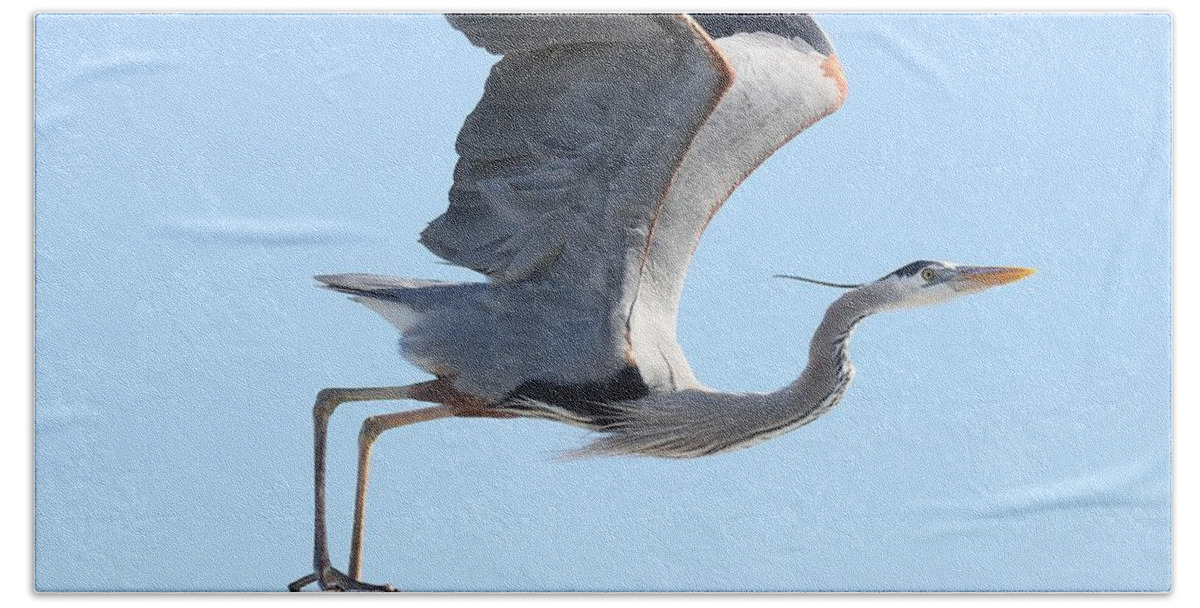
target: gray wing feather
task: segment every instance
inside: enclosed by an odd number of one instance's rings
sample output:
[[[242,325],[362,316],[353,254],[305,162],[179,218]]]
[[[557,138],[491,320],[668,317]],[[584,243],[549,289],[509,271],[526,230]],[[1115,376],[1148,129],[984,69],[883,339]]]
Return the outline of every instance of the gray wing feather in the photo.
[[[449,18],[475,44],[504,56],[491,70],[482,99],[460,129],[450,207],[424,230],[420,241],[443,259],[489,275],[490,284],[410,286],[377,278],[339,277],[332,286],[357,295],[403,330],[406,356],[434,374],[454,376],[458,389],[482,397],[501,398],[526,381],[565,384],[602,381],[635,364],[652,392],[699,388],[674,335],[678,301],[692,252],[709,219],[741,179],[792,136],[839,106],[845,94],[842,76],[811,43],[816,22],[795,29],[805,36],[736,32],[715,42],[690,17],[663,15],[474,15]]]
[[[366,293],[347,290],[402,329],[405,355],[427,371],[453,377],[459,390],[484,398],[501,398],[526,381],[570,384],[604,380],[632,365],[625,329],[632,298],[631,280],[646,249],[650,220],[692,138],[730,83],[730,72],[709,37],[687,16],[653,15],[452,15],[449,21],[475,44],[504,55],[490,73],[482,99],[461,128],[456,145],[459,155],[448,209],[424,230],[420,241],[443,259],[487,274],[491,283],[415,289],[385,289]],[[383,279],[355,277],[338,283],[387,283]]]
[[[670,34],[670,17],[661,15],[593,14],[454,14],[446,16],[452,26],[464,34],[472,44],[484,48],[491,53],[503,55],[521,51],[532,51],[583,44],[611,45],[616,44],[661,45],[664,31]]]
[[[505,56],[491,71],[482,100],[462,125],[456,146],[459,156],[448,210],[424,230],[420,241],[442,258],[488,275],[493,281],[523,281],[552,265],[569,245],[620,261],[628,243],[622,234],[614,234],[613,211],[643,216],[660,200],[689,142],[729,82],[718,54],[691,19],[661,15],[456,15],[449,20],[475,44]]]

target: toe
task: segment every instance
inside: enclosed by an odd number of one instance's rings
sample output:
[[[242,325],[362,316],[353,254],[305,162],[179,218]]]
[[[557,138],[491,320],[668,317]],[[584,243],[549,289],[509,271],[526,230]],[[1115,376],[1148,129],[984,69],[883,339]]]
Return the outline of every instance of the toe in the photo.
[[[330,591],[347,591],[356,592],[379,591],[398,591],[390,584],[376,585],[359,581],[331,567],[325,567],[318,578],[318,582],[323,590]]]
[[[287,588],[289,592],[298,592],[308,585],[318,580],[317,574],[308,574],[289,584]]]

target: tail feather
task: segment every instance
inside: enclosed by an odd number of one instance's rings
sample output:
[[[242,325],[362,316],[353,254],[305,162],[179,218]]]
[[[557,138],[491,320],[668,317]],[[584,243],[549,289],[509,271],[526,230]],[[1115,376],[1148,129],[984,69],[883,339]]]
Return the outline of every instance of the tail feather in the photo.
[[[385,296],[390,292],[402,290],[451,285],[445,282],[360,273],[318,275],[313,278],[323,284],[322,287],[353,295],[378,296]]]
[[[358,273],[319,275],[313,278],[326,288],[351,295],[352,299],[380,315],[401,332],[401,352],[406,359],[418,367],[438,376],[456,375],[458,371],[455,354],[462,349],[463,337],[480,333],[465,325],[479,320],[474,303],[488,285],[481,283],[463,283],[426,280]]]
[[[380,315],[399,330],[402,334],[410,330],[421,318],[424,311],[415,306],[404,297],[411,290],[447,284],[440,282],[361,273],[319,275],[314,277],[323,287],[354,296],[353,300],[364,305]]]

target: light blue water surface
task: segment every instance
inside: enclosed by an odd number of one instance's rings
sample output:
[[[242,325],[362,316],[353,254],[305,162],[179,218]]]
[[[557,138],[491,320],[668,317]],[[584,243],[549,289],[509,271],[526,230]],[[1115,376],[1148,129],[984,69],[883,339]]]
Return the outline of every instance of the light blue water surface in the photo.
[[[713,222],[696,255],[683,300],[679,333],[699,377],[712,386],[733,390],[774,390],[803,368],[808,337],[836,291],[769,278],[782,271],[844,281],[872,279],[918,258],[1037,267],[1029,280],[938,307],[872,317],[855,334],[858,379],[841,406],[808,427],[747,451],[692,461],[634,459],[553,460],[588,439],[582,430],[541,421],[450,420],[386,434],[375,450],[365,576],[412,590],[1165,590],[1171,586],[1170,19],[1163,15],[826,15],[819,18],[837,47],[852,89],[845,107],[781,150],[743,185]],[[442,265],[416,242],[418,231],[447,205],[457,128],[478,99],[492,58],[433,15],[39,15],[36,26],[36,587],[42,590],[277,590],[311,568],[311,403],[321,387],[405,384],[425,378],[397,356],[394,330],[370,311],[312,286],[313,273],[360,271],[446,279],[475,279],[470,271]],[[347,406],[332,423],[329,500],[335,561],[345,565],[357,429],[362,417],[402,405]]]

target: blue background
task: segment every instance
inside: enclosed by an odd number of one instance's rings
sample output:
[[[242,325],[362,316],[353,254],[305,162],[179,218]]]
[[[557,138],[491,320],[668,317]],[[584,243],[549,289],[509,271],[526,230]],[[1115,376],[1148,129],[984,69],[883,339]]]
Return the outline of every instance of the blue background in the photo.
[[[855,334],[858,380],[840,407],[802,430],[746,451],[688,462],[635,459],[553,460],[588,439],[585,431],[541,421],[450,420],[386,434],[376,447],[365,559],[366,579],[414,590],[1161,590],[1170,588],[1170,166],[1171,160],[1170,19],[1164,15],[823,15],[852,88],[846,106],[785,147],[747,180],[713,222],[697,253],[682,303],[679,335],[702,381],[729,390],[773,390],[799,373],[812,330],[836,291],[768,278],[781,271],[850,282],[874,278],[917,258],[1037,267],[1027,281],[944,305],[871,318]],[[448,279],[474,279],[471,272],[440,264],[415,241],[421,228],[446,206],[456,129],[477,100],[492,59],[436,17],[415,15],[41,15],[36,19],[35,114],[36,180],[36,588],[43,590],[277,590],[311,568],[311,402],[322,386],[399,385],[425,377],[398,358],[391,326],[345,298],[311,288],[313,273],[359,271]],[[395,403],[344,407],[332,423],[329,502],[335,563],[346,562],[357,429],[363,415],[407,406]]]

